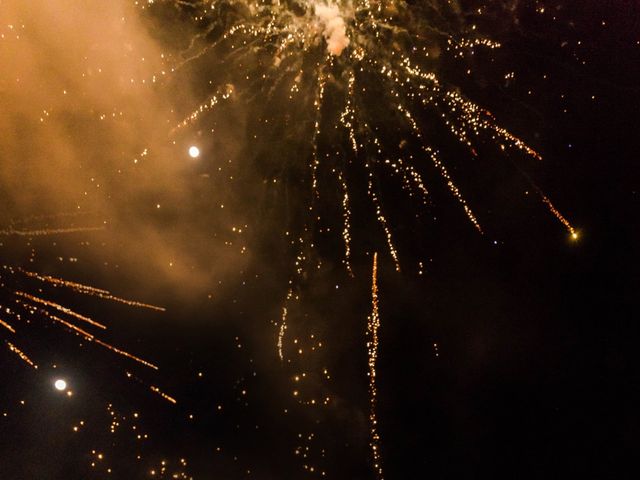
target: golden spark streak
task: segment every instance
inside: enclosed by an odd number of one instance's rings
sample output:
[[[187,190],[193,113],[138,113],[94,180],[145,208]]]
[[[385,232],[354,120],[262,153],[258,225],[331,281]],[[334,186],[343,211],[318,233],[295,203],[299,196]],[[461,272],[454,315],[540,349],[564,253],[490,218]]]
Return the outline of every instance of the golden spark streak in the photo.
[[[39,368],[38,367],[26,354],[17,347],[10,342],[5,342],[7,343],[9,350],[15,353],[26,363],[35,369]]]
[[[94,342],[118,354],[128,358],[137,362],[152,369],[157,370],[159,369],[159,367],[141,358],[120,349],[97,338],[94,338]]]
[[[20,291],[15,291],[15,295],[25,298],[33,302],[43,305],[51,307],[68,315],[88,323],[99,328],[107,330],[106,326],[74,311],[61,305],[54,302],[39,298],[24,292]]]
[[[52,320],[56,322],[60,323],[83,336],[87,341],[93,341],[95,337],[88,332],[72,323],[67,321],[45,311],[45,315]]]
[[[320,161],[318,157],[318,144],[317,139],[319,138],[321,131],[321,112],[327,80],[327,76],[324,71],[324,69],[321,69],[318,77],[318,83],[314,101],[315,113],[314,130],[312,140],[312,157],[311,161],[312,189],[315,198],[319,198],[317,172],[320,165]],[[331,56],[327,55],[326,60],[327,68],[330,68],[334,64]]]
[[[25,275],[39,280],[48,283],[58,286],[63,286],[71,289],[75,292],[98,297],[103,299],[121,303],[131,306],[150,309],[163,312],[167,310],[162,307],[126,299],[112,295],[108,290],[101,289],[87,285],[69,281],[62,279],[46,275],[42,275],[37,273],[28,271],[18,268],[18,270]]]
[[[382,462],[380,450],[380,435],[377,428],[377,417],[376,410],[377,398],[376,375],[376,365],[378,354],[378,347],[379,343],[378,334],[378,330],[380,326],[380,321],[378,301],[377,266],[377,251],[373,256],[372,279],[372,285],[371,289],[372,299],[372,312],[368,318],[367,329],[367,348],[368,352],[370,408],[369,418],[370,422],[370,445],[374,469],[376,476],[379,480],[383,480],[383,475]]]
[[[551,213],[565,226],[571,235],[571,238],[575,240],[578,238],[578,234],[574,227],[570,224],[568,220],[558,211],[547,196],[543,194],[539,189],[538,191],[542,200],[546,205]]]
[[[285,301],[285,305],[283,306],[281,320],[278,335],[278,339],[277,343],[278,353],[280,360],[283,361],[284,360],[283,349],[283,342],[285,334],[287,327],[287,323],[286,323],[288,311],[287,306],[289,302],[293,295],[293,289],[289,288]]]
[[[338,171],[338,179],[341,186],[343,195],[342,205],[343,219],[343,230],[342,235],[345,251],[345,257],[343,261],[348,273],[352,277],[354,277],[350,261],[351,255],[351,226],[350,222],[351,212],[349,204],[349,200],[348,187],[344,178],[342,171]]]
[[[150,385],[150,390],[159,395],[164,399],[169,402],[177,405],[177,401],[172,397],[163,392],[157,387],[152,385],[151,387]]]
[[[0,320],[0,325],[4,326],[7,329],[13,333],[16,333],[15,329],[9,324],[1,319]]]

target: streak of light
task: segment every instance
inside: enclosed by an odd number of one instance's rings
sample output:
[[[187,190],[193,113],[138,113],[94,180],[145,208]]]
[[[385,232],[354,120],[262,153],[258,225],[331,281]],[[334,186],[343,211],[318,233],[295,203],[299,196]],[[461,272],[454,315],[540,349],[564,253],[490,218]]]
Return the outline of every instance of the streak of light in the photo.
[[[578,234],[574,227],[570,224],[568,220],[557,210],[548,197],[538,190],[542,200],[548,208],[551,213],[566,227],[569,232],[573,241],[578,239]]]
[[[0,325],[4,327],[13,333],[16,333],[15,329],[8,323],[0,319]]]
[[[6,343],[7,343],[9,350],[17,354],[19,358],[29,365],[35,369],[39,368],[38,367],[25,353],[13,344],[12,343],[7,341]]]
[[[20,291],[15,291],[15,295],[25,298],[35,303],[41,304],[46,306],[51,307],[68,315],[83,321],[101,329],[107,329],[106,326],[90,318],[80,314],[74,311],[55,302],[43,299],[27,293]]]
[[[107,290],[101,289],[87,285],[74,282],[46,275],[44,275],[18,268],[17,270],[29,277],[38,279],[38,280],[58,286],[63,286],[71,289],[76,292],[92,296],[96,296],[103,299],[113,301],[131,306],[150,309],[163,312],[167,310],[165,308],[154,305],[131,300],[115,296]]]
[[[9,229],[0,230],[0,236],[23,236],[27,237],[42,236],[46,236],[76,233],[82,233],[105,230],[105,226],[94,226],[92,227],[74,227],[51,229],[39,229],[29,230],[9,228]]]
[[[163,392],[157,387],[152,385],[151,387],[150,385],[150,390],[162,397],[165,400],[173,404],[177,404],[177,402],[174,398]]]
[[[373,256],[371,291],[372,305],[372,310],[367,322],[367,338],[369,389],[369,398],[370,444],[371,452],[375,474],[379,480],[383,480],[383,474],[381,452],[381,439],[378,430],[377,407],[376,362],[377,363],[379,343],[378,331],[381,325],[379,312],[378,297],[377,268],[377,251]]]

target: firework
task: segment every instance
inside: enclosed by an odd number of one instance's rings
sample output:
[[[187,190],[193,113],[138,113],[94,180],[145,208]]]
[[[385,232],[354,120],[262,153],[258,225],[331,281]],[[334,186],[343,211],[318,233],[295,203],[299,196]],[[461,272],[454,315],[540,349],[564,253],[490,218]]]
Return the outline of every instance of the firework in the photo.
[[[300,288],[308,273],[322,263],[312,254],[319,233],[339,232],[343,246],[342,262],[348,274],[353,277],[352,258],[354,250],[352,204],[365,196],[380,230],[378,235],[398,272],[402,268],[402,252],[396,244],[395,221],[385,204],[382,185],[392,178],[408,196],[422,207],[432,203],[431,185],[438,183],[448,191],[474,229],[483,235],[482,219],[474,210],[455,178],[455,167],[445,148],[452,142],[463,147],[469,158],[478,157],[481,149],[494,149],[513,162],[519,158],[541,160],[539,153],[499,123],[491,112],[472,101],[444,78],[439,68],[442,56],[464,59],[483,49],[499,49],[501,44],[481,34],[473,21],[485,14],[483,8],[464,14],[458,1],[426,0],[415,2],[275,0],[267,1],[167,1],[139,3],[141,9],[150,13],[172,11],[192,19],[191,36],[185,39],[183,52],[165,57],[173,62],[147,82],[152,83],[175,82],[189,71],[201,69],[211,73],[208,90],[168,133],[173,141],[188,129],[200,130],[208,122],[214,123],[219,108],[236,107],[249,110],[253,154],[277,162],[277,176],[291,170],[293,178],[304,184],[308,192],[286,237],[295,252],[294,271],[289,282],[277,329],[277,349],[280,360],[289,362],[285,341],[294,301],[300,300]],[[378,354],[378,329],[377,254],[373,255],[372,310],[367,326],[369,373],[371,447],[376,477],[383,478],[377,425],[375,367]],[[531,184],[544,207],[561,223],[575,241],[579,233],[524,171],[524,179]],[[338,206],[340,228],[330,228],[332,220],[325,220],[327,202]],[[292,144],[297,152],[291,159],[272,146]],[[294,395],[300,403],[310,404],[297,387],[302,376],[296,374]],[[292,352],[303,353],[299,338],[294,338]],[[302,163],[307,172],[298,176]]]
[[[277,335],[278,354],[282,360],[289,302],[299,297],[294,291],[309,266],[316,233],[340,230],[344,247],[342,261],[349,275],[353,275],[351,264],[353,245],[351,204],[358,195],[365,192],[396,270],[402,269],[401,254],[396,244],[392,218],[385,207],[382,185],[389,176],[398,179],[407,195],[424,206],[432,202],[427,184],[438,181],[448,190],[474,228],[482,235],[482,224],[457,183],[442,146],[453,140],[463,146],[471,157],[477,157],[480,145],[490,145],[509,158],[518,155],[540,160],[540,154],[497,122],[493,114],[464,96],[459,89],[443,80],[438,72],[439,58],[446,55],[457,58],[473,55],[477,49],[498,49],[501,45],[478,32],[473,21],[484,14],[482,7],[462,20],[462,9],[457,1],[423,1],[413,5],[398,1],[393,2],[251,1],[169,1],[140,3],[141,9],[153,12],[172,9],[193,19],[193,32],[182,53],[167,57],[173,63],[149,81],[172,82],[186,69],[201,68],[222,72],[209,81],[212,91],[169,132],[172,138],[188,127],[197,128],[215,117],[216,109],[226,102],[249,109],[256,128],[249,133],[256,142],[254,152],[278,142],[295,141],[305,153],[294,160],[306,158],[307,174],[300,180],[308,184],[309,194],[300,211],[307,215],[292,226],[296,254],[295,269],[285,299]],[[527,174],[522,172],[548,210],[566,229],[574,240],[579,236],[576,230]],[[330,229],[322,204],[336,197],[342,199],[336,203],[341,212],[341,229]],[[289,167],[296,172],[300,169],[288,159],[278,159],[281,173]],[[447,133],[449,140],[427,132],[438,129]],[[263,127],[278,124],[277,137]],[[266,150],[264,158],[275,154]]]

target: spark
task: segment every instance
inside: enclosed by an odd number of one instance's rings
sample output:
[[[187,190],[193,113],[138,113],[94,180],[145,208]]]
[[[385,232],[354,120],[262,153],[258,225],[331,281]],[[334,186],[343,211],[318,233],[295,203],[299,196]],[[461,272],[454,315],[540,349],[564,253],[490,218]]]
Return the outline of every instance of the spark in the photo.
[[[572,239],[577,240],[579,236],[576,230],[562,214],[557,210],[548,197],[539,191],[543,202],[547,205],[551,213],[566,227],[569,232]]]
[[[14,333],[16,333],[15,329],[8,323],[0,319],[0,324],[11,332]]]
[[[15,291],[14,294],[19,297],[22,297],[33,302],[49,307],[51,307],[59,311],[91,325],[106,330],[107,328],[105,325],[94,320],[75,311],[57,303],[56,302],[44,299],[38,297],[22,291]]]
[[[290,288],[287,293],[285,300],[285,304],[282,308],[282,311],[280,325],[278,331],[278,337],[277,344],[278,354],[281,361],[285,360],[284,359],[283,348],[283,342],[285,334],[287,327],[288,303],[292,299],[293,295],[293,290]]]

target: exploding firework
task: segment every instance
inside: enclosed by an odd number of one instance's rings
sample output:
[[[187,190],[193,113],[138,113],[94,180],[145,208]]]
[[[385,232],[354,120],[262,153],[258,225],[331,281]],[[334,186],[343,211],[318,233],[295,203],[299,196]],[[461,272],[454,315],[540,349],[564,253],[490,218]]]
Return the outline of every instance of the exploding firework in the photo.
[[[386,183],[396,184],[422,208],[433,203],[433,190],[447,190],[473,228],[483,235],[483,223],[455,178],[461,165],[447,153],[452,143],[471,160],[492,149],[515,163],[519,158],[541,160],[539,152],[499,123],[492,113],[473,101],[448,79],[441,66],[445,57],[465,60],[480,50],[498,50],[502,45],[482,34],[476,23],[489,10],[482,6],[466,12],[459,1],[425,0],[416,2],[342,1],[166,1],[139,4],[150,16],[190,18],[181,53],[169,56],[169,67],[147,81],[167,85],[196,73],[209,79],[205,88],[198,88],[198,103],[168,132],[173,141],[191,131],[212,131],[229,107],[248,111],[248,153],[274,182],[295,184],[303,192],[285,236],[295,252],[294,272],[290,280],[277,329],[277,348],[280,359],[287,362],[287,350],[299,354],[317,347],[318,339],[312,336],[303,348],[300,338],[293,338],[290,350],[284,345],[294,301],[300,298],[300,285],[321,262],[315,254],[319,234],[337,232],[342,244],[342,262],[349,275],[353,275],[355,209],[366,203],[378,227],[379,243],[383,243],[397,271],[401,271],[403,253],[397,245],[394,226],[398,221],[385,203]],[[378,326],[377,259],[374,255],[373,307],[368,326],[368,343],[371,411],[371,445],[376,474],[382,476],[375,408],[376,399],[375,366],[378,353]],[[523,174],[545,209],[562,224],[574,241],[579,233],[527,174]],[[297,386],[293,394],[303,404],[316,404],[314,397],[304,398]],[[337,211],[339,220],[324,218]]]
[[[187,127],[199,129],[224,101],[248,107],[254,122],[251,132],[254,155],[266,158],[277,155],[279,162],[299,173],[300,159],[306,159],[309,194],[300,231],[301,243],[309,242],[309,235],[323,228],[321,197],[340,198],[345,267],[351,272],[352,217],[351,204],[356,193],[365,190],[397,271],[402,267],[391,221],[384,208],[381,184],[388,177],[397,177],[408,194],[426,204],[431,200],[427,186],[438,176],[476,230],[482,234],[482,224],[456,182],[450,165],[451,161],[441,150],[448,140],[430,131],[443,132],[467,149],[469,157],[477,157],[481,145],[490,143],[509,156],[508,150],[539,160],[540,154],[497,122],[492,113],[470,100],[437,74],[441,56],[463,57],[473,55],[477,49],[497,49],[501,45],[479,33],[473,20],[483,16],[483,8],[463,17],[458,1],[384,2],[361,1],[357,2],[268,1],[150,2],[144,8],[172,8],[193,18],[195,32],[173,66],[151,80],[178,78],[183,70],[207,69],[211,93],[171,131],[172,137]],[[543,205],[556,217],[575,240],[577,231],[537,186],[533,185]],[[285,155],[274,145],[295,146],[295,155]]]
[[[471,56],[479,49],[498,49],[501,45],[479,33],[474,21],[484,15],[483,7],[464,15],[458,1],[380,2],[365,0],[358,2],[313,2],[279,1],[149,2],[141,8],[166,15],[168,9],[193,18],[193,36],[184,39],[187,45],[171,67],[153,77],[150,82],[172,82],[185,71],[205,71],[209,81],[201,103],[169,132],[174,137],[187,128],[199,130],[216,122],[215,111],[225,102],[250,110],[251,153],[265,164],[276,163],[274,181],[292,181],[308,186],[306,200],[294,214],[288,240],[296,251],[295,275],[291,283],[293,289],[311,262],[311,255],[318,233],[341,232],[344,265],[351,275],[353,203],[364,195],[379,226],[380,236],[398,272],[402,264],[394,233],[394,220],[385,207],[383,195],[387,179],[399,182],[408,195],[426,207],[432,200],[428,184],[436,183],[448,190],[472,226],[482,235],[482,219],[476,214],[454,178],[452,162],[443,147],[453,141],[464,148],[471,159],[489,145],[509,158],[518,155],[540,160],[540,154],[497,122],[493,114],[469,99],[454,86],[441,79],[438,70],[442,56],[460,57]],[[565,227],[574,241],[578,236],[577,231],[526,173],[525,176],[545,208]],[[281,358],[289,302],[296,297],[294,290],[288,290],[278,331],[278,347]],[[341,226],[326,219],[327,205],[337,198]]]

